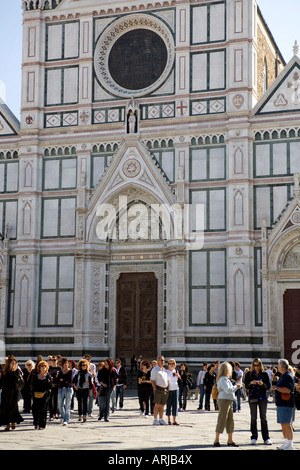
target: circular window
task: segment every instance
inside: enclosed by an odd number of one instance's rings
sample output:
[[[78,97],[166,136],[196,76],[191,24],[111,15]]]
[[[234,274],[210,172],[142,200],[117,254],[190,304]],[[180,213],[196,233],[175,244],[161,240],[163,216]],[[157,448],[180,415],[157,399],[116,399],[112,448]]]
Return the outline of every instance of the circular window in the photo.
[[[158,80],[164,71],[167,63],[167,59],[168,55],[166,45],[160,36],[151,30],[143,29],[138,29],[127,32],[118,39],[110,51],[108,67],[112,78],[117,84],[126,89],[131,90],[139,90],[150,86]]]
[[[94,66],[97,78],[101,85],[115,95],[124,97],[144,95],[157,89],[168,77],[172,69],[174,61],[174,42],[172,34],[168,27],[157,18],[142,14],[126,16],[116,21],[101,33],[97,41],[94,56]]]

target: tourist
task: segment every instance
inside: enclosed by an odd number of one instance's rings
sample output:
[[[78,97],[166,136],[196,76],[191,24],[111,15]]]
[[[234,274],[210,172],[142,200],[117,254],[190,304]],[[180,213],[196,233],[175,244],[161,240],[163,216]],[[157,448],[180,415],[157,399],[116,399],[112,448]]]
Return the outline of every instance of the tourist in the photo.
[[[261,432],[263,440],[266,445],[272,445],[269,435],[267,417],[267,403],[268,401],[267,392],[270,388],[270,383],[268,374],[264,369],[262,362],[259,358],[255,358],[252,362],[249,372],[248,371],[244,378],[245,387],[248,393],[248,397],[251,417],[251,444],[255,445],[258,439],[257,420],[257,413],[259,408],[261,427]]]
[[[176,368],[176,363],[175,359],[170,359],[168,362],[168,367],[167,372],[169,383],[169,393],[168,400],[166,406],[166,416],[168,416],[168,424],[171,425],[171,414],[173,419],[173,425],[177,425],[179,424],[176,420],[178,413],[179,389],[178,380],[180,380],[180,375]]]
[[[46,426],[47,416],[48,403],[52,387],[52,379],[49,373],[49,364],[45,361],[39,361],[36,369],[36,373],[33,378],[31,385],[33,400],[32,408],[33,422],[35,429],[43,430]]]
[[[154,390],[151,383],[150,403],[150,411],[151,415],[153,415],[154,409]],[[150,375],[153,368],[156,367],[157,363],[157,360],[155,359],[151,361],[150,371]]]
[[[2,389],[0,411],[0,425],[5,425],[5,431],[9,431],[11,429],[15,429],[15,425],[20,423],[25,419],[20,415],[18,407],[19,391],[24,387],[24,382],[20,368],[18,367],[18,363],[15,357],[11,355],[6,359],[6,363],[3,367],[0,382],[0,389]]]
[[[210,364],[212,365],[209,365],[206,373],[204,379],[205,399],[205,409],[210,412],[210,400],[213,386],[216,382],[216,376],[214,372],[215,368],[215,364]],[[216,411],[217,409],[217,404],[214,400],[214,405]]]
[[[78,403],[78,413],[79,417],[78,421],[86,422],[88,409],[88,399],[89,395],[93,393],[92,380],[92,374],[89,370],[89,363],[86,359],[82,359],[78,362],[77,371],[72,381],[75,390]]]
[[[233,410],[235,413],[236,409],[239,413],[241,410],[241,400],[243,396],[243,388],[241,387],[242,388],[238,388],[235,394],[236,398],[233,403]],[[237,384],[241,384],[242,386],[243,372],[240,368],[240,363],[238,362],[234,362],[234,369],[236,376],[235,380]]]
[[[295,406],[296,410],[300,410],[300,366],[299,363],[296,367],[295,376],[294,374],[295,386]]]
[[[151,413],[151,391],[153,390],[151,380],[150,364],[147,360],[143,360],[141,364],[140,370],[138,372],[138,380],[139,394],[140,414],[143,415],[145,414],[146,419]]]
[[[154,415],[153,425],[163,425],[168,424],[163,420],[164,406],[166,405],[168,398],[168,385],[169,385],[167,372],[164,367],[165,361],[164,356],[159,356],[157,359],[157,365],[152,369],[151,374],[151,381],[154,392],[154,404],[153,417]]]
[[[69,366],[72,371],[72,383],[77,371],[76,361],[71,359],[70,361],[69,359]],[[71,401],[70,410],[72,412],[74,412],[74,401],[76,393],[75,388],[73,393]]]
[[[293,429],[292,422],[293,424],[295,402],[294,397],[295,385],[293,376],[289,370],[289,362],[285,359],[280,359],[278,362],[278,372],[281,374],[277,383],[277,385],[273,385],[272,388],[275,392],[275,401],[277,408],[277,422],[281,425],[284,442],[281,446],[278,447],[279,450],[294,450],[293,441]]]
[[[89,365],[89,370],[92,374],[92,381],[93,393],[89,395],[88,400],[88,415],[89,417],[93,417],[92,413],[93,409],[94,399],[96,395],[96,388],[94,382],[97,371],[96,370],[96,365],[92,362],[92,358],[90,354],[85,354],[82,359],[86,359],[88,361]]]
[[[131,364],[131,373],[132,375],[134,368],[137,372],[137,360],[135,355],[134,354],[131,358],[130,362]]]
[[[229,362],[225,362],[220,365],[216,381],[218,392],[218,418],[216,428],[216,433],[214,445],[216,447],[220,447],[220,436],[224,431],[225,428],[228,435],[227,442],[227,446],[237,447],[233,440],[234,425],[233,414],[233,402],[235,398],[235,391],[242,387],[242,384],[233,385],[231,381],[232,371],[232,367]]]
[[[58,374],[56,379],[58,384],[58,409],[60,413],[61,418],[61,422],[65,426],[69,424],[70,414],[71,400],[74,392],[72,384],[72,370],[69,366],[69,362],[67,358],[62,358],[61,363],[61,369]]]
[[[116,359],[115,364],[115,368],[118,375],[117,386],[116,384],[115,395],[115,406],[117,409],[117,404],[119,398],[119,410],[123,410],[124,400],[124,390],[126,389],[127,385],[127,376],[125,368],[122,366],[121,361],[120,359]]]
[[[179,411],[184,411],[186,410],[187,398],[189,387],[189,383],[188,381],[190,376],[187,364],[184,363],[180,365],[179,370],[180,377],[179,386]]]
[[[207,371],[207,367],[208,367],[207,363],[204,363],[202,367],[202,370],[200,370],[197,376],[196,385],[199,390],[199,403],[198,410],[201,410],[203,407],[203,402],[205,393],[204,386],[204,378]]]
[[[111,395],[114,388],[116,387],[118,376],[114,368],[114,364],[112,360],[108,358],[104,362],[104,367],[98,371],[98,381],[100,385],[99,393],[98,397],[99,397],[99,419],[100,421],[103,417],[105,422],[109,422],[110,407],[109,409]]]
[[[33,373],[35,366],[34,362],[32,360],[28,360],[27,362],[26,360],[25,366],[22,370],[24,382],[24,386],[21,391],[21,393],[23,400],[23,412],[26,413],[30,413],[32,409],[32,401],[31,384]]]
[[[104,367],[104,363],[102,360],[97,366],[97,370],[96,374],[94,378],[94,382],[96,389],[96,393],[95,402],[99,407],[99,395],[100,387],[101,387],[98,381],[98,371],[100,370]]]
[[[50,396],[49,401],[49,420],[51,421],[55,418],[59,418],[58,411],[58,389],[57,376],[61,369],[61,368],[58,364],[58,360],[57,356],[48,356],[49,373],[52,379],[52,383],[53,385]]]

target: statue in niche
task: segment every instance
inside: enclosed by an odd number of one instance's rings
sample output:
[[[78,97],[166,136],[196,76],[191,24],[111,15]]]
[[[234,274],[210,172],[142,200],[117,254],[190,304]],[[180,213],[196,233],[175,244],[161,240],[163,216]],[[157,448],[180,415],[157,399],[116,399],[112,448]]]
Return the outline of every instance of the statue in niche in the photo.
[[[127,134],[133,134],[138,132],[138,114],[139,106],[134,98],[132,97],[126,108],[127,119],[126,120],[126,130]]]
[[[130,110],[128,114],[128,133],[132,134],[137,132],[137,118],[136,113],[131,110]]]

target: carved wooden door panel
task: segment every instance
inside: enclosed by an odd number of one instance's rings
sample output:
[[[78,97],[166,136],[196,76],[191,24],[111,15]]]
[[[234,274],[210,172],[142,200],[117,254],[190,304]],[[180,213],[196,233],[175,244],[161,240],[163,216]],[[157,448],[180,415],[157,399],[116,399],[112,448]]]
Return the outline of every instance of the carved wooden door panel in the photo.
[[[129,360],[134,353],[137,356],[142,355],[144,359],[152,360],[157,354],[157,280],[154,273],[124,273],[120,277],[117,283],[117,313],[116,336],[116,357],[124,356]]]
[[[292,358],[293,353],[298,349],[299,351],[299,346],[294,343],[294,347],[292,342],[300,340],[300,289],[289,289],[285,291],[284,298],[284,336],[285,354],[285,358],[291,363],[293,363]]]

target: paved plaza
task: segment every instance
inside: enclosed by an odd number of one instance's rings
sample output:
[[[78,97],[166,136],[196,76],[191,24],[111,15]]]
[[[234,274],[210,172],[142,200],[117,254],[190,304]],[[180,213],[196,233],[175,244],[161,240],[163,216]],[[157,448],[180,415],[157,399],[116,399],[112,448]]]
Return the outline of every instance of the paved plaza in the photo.
[[[275,450],[277,455],[282,453],[275,448],[282,443],[282,435],[280,426],[276,421],[276,407],[273,402],[269,402],[267,414],[271,441],[274,445],[268,446],[264,445],[260,434],[256,446],[250,445],[250,419],[248,402],[242,401],[242,411],[234,414],[235,426],[234,441],[240,446],[235,449],[226,447],[226,432],[221,437],[220,442],[225,445],[218,449],[213,447],[217,415],[217,411],[197,411],[198,399],[189,399],[187,405],[187,411],[178,413],[179,426],[168,425],[153,426],[153,417],[140,416],[137,394],[135,390],[127,390],[125,394],[124,409],[121,411],[117,410],[110,415],[109,422],[98,421],[98,406],[94,405],[93,418],[88,418],[87,422],[78,422],[77,403],[75,398],[75,412],[71,414],[69,426],[63,426],[58,419],[47,423],[46,430],[35,430],[32,423],[32,415],[22,413],[22,401],[19,402],[19,408],[25,420],[12,431],[5,432],[4,427],[0,428],[0,450],[82,450],[109,451],[104,454],[106,459],[111,458],[116,460],[118,451],[122,456],[122,451],[132,451],[131,455],[138,451],[154,451],[167,453],[178,452],[185,456],[192,452],[194,459],[196,451],[207,450],[231,450],[235,451],[244,450],[254,450],[258,451]],[[296,410],[294,444],[295,450],[300,450],[300,416]]]

